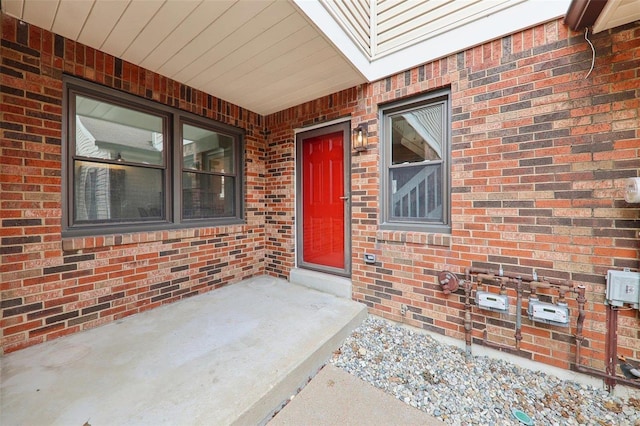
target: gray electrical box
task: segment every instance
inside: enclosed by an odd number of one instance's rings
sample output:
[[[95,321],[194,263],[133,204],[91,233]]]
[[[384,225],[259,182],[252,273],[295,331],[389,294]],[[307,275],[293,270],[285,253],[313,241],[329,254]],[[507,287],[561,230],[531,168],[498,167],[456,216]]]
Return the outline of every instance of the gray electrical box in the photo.
[[[631,305],[634,309],[639,309],[640,305],[640,273],[636,272],[609,270],[607,276],[606,303],[607,303],[613,306],[622,306],[626,303]]]

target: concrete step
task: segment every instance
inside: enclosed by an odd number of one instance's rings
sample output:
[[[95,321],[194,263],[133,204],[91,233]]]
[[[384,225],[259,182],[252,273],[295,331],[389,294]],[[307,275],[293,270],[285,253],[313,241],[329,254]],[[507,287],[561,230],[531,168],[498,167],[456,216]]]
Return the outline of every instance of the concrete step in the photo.
[[[290,272],[289,281],[294,284],[300,285],[343,298],[351,299],[352,295],[352,283],[351,279],[331,274],[319,272],[301,268],[293,268]]]
[[[127,424],[252,425],[268,423],[274,413],[313,376],[345,339],[366,317],[366,306],[271,277],[254,278],[152,310],[112,323],[3,356],[0,389],[0,424],[35,424],[64,425],[73,424],[110,425]]]

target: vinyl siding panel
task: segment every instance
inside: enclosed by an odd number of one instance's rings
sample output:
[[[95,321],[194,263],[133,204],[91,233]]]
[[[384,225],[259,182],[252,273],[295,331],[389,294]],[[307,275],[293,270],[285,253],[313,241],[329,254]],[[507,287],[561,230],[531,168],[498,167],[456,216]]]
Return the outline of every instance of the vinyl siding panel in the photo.
[[[371,24],[370,13],[370,0],[355,0],[347,2],[343,0],[333,1],[321,0],[325,8],[333,15],[343,28],[347,32],[353,37],[366,53],[371,54],[371,35],[370,28]]]
[[[488,2],[482,1],[467,1],[435,0],[419,3],[405,0],[401,2],[397,1],[392,7],[388,7],[383,11],[379,10],[377,17],[377,43],[375,52],[376,56],[385,54],[406,46],[435,36],[484,18],[488,15],[523,2],[519,0],[505,0]]]

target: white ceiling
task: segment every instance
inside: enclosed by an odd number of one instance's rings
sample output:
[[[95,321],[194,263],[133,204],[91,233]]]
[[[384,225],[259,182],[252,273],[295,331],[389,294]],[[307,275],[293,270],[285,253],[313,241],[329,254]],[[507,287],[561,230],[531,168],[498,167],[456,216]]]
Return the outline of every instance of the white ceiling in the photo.
[[[265,115],[348,88],[379,79],[443,56],[564,15],[570,0],[358,0],[353,0],[362,15],[375,16],[386,13],[380,21],[370,20],[368,29],[355,34],[350,28],[354,24],[337,15],[333,6],[344,1],[312,0],[1,0],[2,10],[9,15],[128,61],[260,114]],[[375,50],[366,51],[362,38],[371,37],[368,42]],[[378,30],[397,36],[379,37]],[[368,23],[361,16],[359,25]],[[640,0],[620,0],[624,2],[636,2]]]
[[[593,32],[595,33],[620,26],[635,21],[640,20],[640,0],[609,0],[600,14],[593,26]]]
[[[291,2],[280,0],[241,1],[219,0],[15,0],[2,0],[3,11],[25,21],[146,68],[208,93],[264,115],[337,91],[357,85],[365,81],[362,75],[314,28]]]

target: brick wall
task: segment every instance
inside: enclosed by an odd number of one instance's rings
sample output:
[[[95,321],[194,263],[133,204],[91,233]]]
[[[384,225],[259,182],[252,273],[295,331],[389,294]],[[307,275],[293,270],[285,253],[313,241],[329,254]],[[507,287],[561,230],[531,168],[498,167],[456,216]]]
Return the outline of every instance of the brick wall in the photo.
[[[265,185],[265,150],[262,117],[159,75],[2,14],[1,70],[1,116],[0,204],[2,223],[0,252],[1,258],[2,351],[7,352],[102,324],[167,303],[207,291],[252,275],[264,273],[265,243],[264,215]],[[61,239],[61,163],[62,73],[79,77],[247,130],[245,154],[246,225]]]
[[[354,299],[365,303],[374,314],[463,340],[463,290],[446,297],[436,283],[436,272],[447,269],[462,276],[468,267],[498,269],[501,264],[506,272],[530,277],[535,269],[538,276],[587,287],[585,336],[583,364],[603,370],[606,321],[604,299],[606,270],[626,268],[639,269],[639,205],[628,205],[623,199],[624,178],[640,176],[640,27],[631,25],[592,36],[597,53],[594,69],[587,78],[592,56],[583,34],[571,33],[560,20],[541,25],[378,81],[268,116],[268,170],[291,176],[294,169],[294,129],[350,115],[354,129],[360,122],[368,122],[370,150],[352,154],[352,230]],[[379,172],[378,104],[450,86],[452,95],[452,235],[379,230]],[[523,320],[523,341],[517,355],[568,369],[574,360],[577,307],[574,295],[569,295],[571,328],[560,327]],[[280,190],[278,228],[269,225],[270,243],[279,246],[266,266],[284,276],[294,262],[293,243],[294,197],[291,179]],[[511,287],[511,316],[473,309],[473,344],[493,343],[514,346],[515,292]],[[620,310],[617,351],[640,359],[640,318],[637,310]],[[377,254],[377,265],[365,265],[361,259],[364,252]],[[544,290],[540,300],[557,300],[557,292]],[[403,304],[409,308],[405,316],[400,312]],[[525,299],[530,288],[525,284]]]
[[[548,277],[587,287],[584,363],[602,369],[605,334],[604,278],[608,269],[638,268],[639,208],[622,201],[623,178],[639,175],[640,29],[632,25],[592,36],[598,55],[590,76],[591,51],[582,34],[571,33],[557,20],[380,80],[263,117],[120,60],[3,16],[2,57],[2,157],[1,164],[3,349],[9,351],[109,321],[261,272],[286,278],[295,263],[295,129],[350,116],[352,127],[368,122],[370,150],[352,156],[352,233],[354,298],[368,305],[372,313],[458,338],[463,336],[461,290],[446,297],[436,284],[436,272],[446,269],[462,275],[467,267],[502,269],[511,273]],[[246,129],[246,225],[61,240],[60,234],[61,76],[64,72]],[[452,235],[383,231],[378,228],[379,192],[378,104],[450,86],[452,97]],[[573,360],[576,303],[570,296],[571,329],[524,321],[520,356],[568,368]],[[488,342],[513,345],[514,316],[473,311],[474,344],[481,344],[486,330]],[[620,311],[618,334],[619,351],[640,359],[640,321],[637,311]],[[376,266],[362,263],[364,251],[378,255]],[[401,305],[408,305],[408,314],[402,316]]]
[[[353,113],[361,93],[361,88],[352,88],[266,117],[267,139],[266,169],[267,193],[266,239],[267,257],[265,261],[265,268],[269,273],[284,278],[288,278],[289,272],[295,265],[295,141],[294,130],[320,123],[346,117]]]

